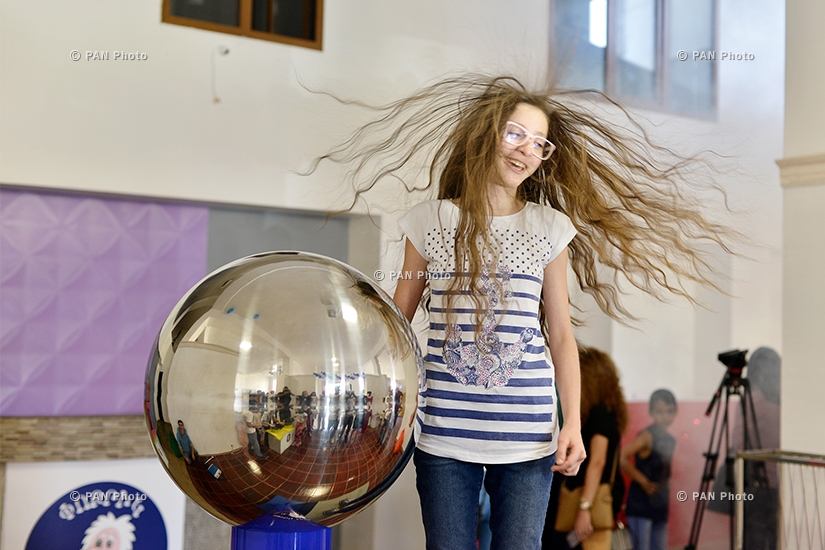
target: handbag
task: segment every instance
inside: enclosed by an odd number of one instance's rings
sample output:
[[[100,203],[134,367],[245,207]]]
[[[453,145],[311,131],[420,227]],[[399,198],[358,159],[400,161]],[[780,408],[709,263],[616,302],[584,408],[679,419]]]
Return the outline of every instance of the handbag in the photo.
[[[609,483],[600,483],[590,511],[591,515],[591,522],[594,529],[614,529],[614,520],[612,490],[616,472],[619,450],[617,446]],[[580,509],[582,486],[578,487],[572,490],[568,489],[565,483],[561,488],[555,523],[555,530],[564,533],[573,530],[576,517]]]
[[[617,521],[617,527],[612,531],[611,538],[611,550],[633,550],[631,535],[629,531],[621,521]]]

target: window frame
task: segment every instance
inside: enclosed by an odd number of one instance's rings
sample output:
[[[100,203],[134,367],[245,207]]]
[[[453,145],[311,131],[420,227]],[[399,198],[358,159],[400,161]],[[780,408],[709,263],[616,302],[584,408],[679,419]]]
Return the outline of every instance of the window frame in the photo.
[[[651,100],[631,95],[623,94],[618,91],[618,12],[618,0],[607,0],[607,43],[605,47],[604,72],[604,94],[623,105],[696,119],[713,121],[718,119],[718,61],[706,61],[712,63],[712,108],[710,113],[696,113],[670,107],[670,71],[668,65],[669,54],[671,47],[671,39],[668,21],[670,0],[655,0],[656,18],[655,35],[656,39],[655,88],[656,100]],[[716,52],[719,41],[719,0],[713,0],[712,17],[712,50]],[[552,52],[551,59],[554,64],[557,60],[557,40],[555,25],[551,23],[551,44]],[[555,20],[555,8],[556,0],[551,0],[551,22]]]
[[[171,0],[163,0],[161,22],[205,30],[259,39],[318,50],[322,50],[324,0],[303,0],[305,5],[309,2],[314,2],[316,13],[314,24],[314,33],[315,39],[311,40],[261,31],[252,29],[253,13],[253,0],[239,0],[238,26],[227,25],[180,16],[171,14]]]

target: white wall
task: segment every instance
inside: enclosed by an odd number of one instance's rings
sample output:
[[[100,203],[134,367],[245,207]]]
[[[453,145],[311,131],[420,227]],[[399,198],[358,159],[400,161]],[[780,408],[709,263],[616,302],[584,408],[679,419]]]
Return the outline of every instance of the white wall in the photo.
[[[822,130],[825,125],[825,110],[822,105],[823,91],[825,91],[825,74],[821,52],[825,46],[825,38],[821,32],[825,21],[825,4],[814,0],[787,0],[787,36],[786,40],[787,56],[786,62],[785,147],[785,156],[789,158],[822,154],[825,150],[825,134]]]
[[[786,237],[784,301],[786,310],[785,329],[786,352],[783,365],[782,390],[781,445],[783,449],[825,455],[825,426],[821,420],[825,417],[825,404],[820,393],[825,386],[825,361],[821,348],[825,327],[825,291],[820,282],[825,267],[825,177],[818,184],[790,187],[785,190],[785,233]]]
[[[31,2],[2,1],[0,23],[0,116],[0,182],[15,184],[315,210],[341,206],[340,172],[326,167],[309,179],[290,173],[347,135],[365,117],[362,111],[307,92],[297,83],[370,102],[390,101],[444,73],[460,70],[507,71],[540,80],[549,50],[549,4],[544,0],[473,0],[398,2],[375,0],[325,0],[324,48],[322,52],[160,23],[160,0],[94,0]],[[660,304],[635,294],[628,301],[643,320],[634,330],[609,322],[594,312],[588,329],[579,332],[583,340],[612,352],[621,368],[629,399],[644,400],[655,386],[670,386],[680,399],[708,400],[724,372],[715,355],[728,349],[770,346],[782,351],[781,310],[782,199],[775,160],[782,155],[784,7],[782,0],[726,0],[720,3],[721,50],[754,53],[754,61],[719,61],[719,121],[695,121],[647,112],[654,136],[687,154],[707,148],[721,154],[719,179],[728,190],[732,206],[744,213],[734,221],[758,246],[744,250],[749,258],[724,259],[732,297],[701,293],[710,310],[699,310],[684,304]],[[372,509],[375,545],[391,543],[396,550],[423,547],[410,472]],[[410,200],[384,188],[369,197],[385,214],[381,220],[388,240],[395,235],[394,219]],[[144,52],[146,61],[71,61],[71,50]],[[398,268],[390,253],[381,262],[383,269]],[[215,54],[220,45],[231,50],[225,57]],[[212,82],[221,102],[213,102]]]
[[[4,2],[0,31],[3,56],[3,121],[0,145],[3,155],[0,181],[54,187],[321,210],[328,207],[338,191],[336,179],[308,181],[287,172],[303,166],[353,129],[360,111],[342,108],[329,99],[307,93],[297,82],[299,78],[311,87],[367,101],[387,101],[444,72],[459,69],[524,67],[547,54],[547,5],[541,0],[522,1],[519,10],[506,9],[496,1],[439,2],[389,3],[377,0],[325,1],[324,52],[159,23],[161,1],[87,0],[70,3],[51,1],[36,7],[26,2]],[[140,51],[148,55],[147,61],[71,61],[70,51]],[[214,56],[214,84],[221,102],[213,103],[211,66]],[[214,55],[219,45],[230,48],[227,56]],[[332,191],[332,197],[319,196],[319,191]]]
[[[787,31],[785,158],[781,161],[784,190],[784,317],[785,359],[783,367],[781,444],[784,449],[825,455],[825,425],[820,421],[825,415],[825,404],[818,390],[825,387],[825,357],[820,348],[825,329],[825,289],[820,282],[825,271],[825,137],[825,110],[822,103],[825,96],[825,59],[822,55],[825,44],[822,28],[825,24],[825,4],[817,0],[789,0],[787,8]]]
[[[748,242],[737,247],[742,256],[720,258],[721,273],[729,278],[718,281],[729,296],[696,288],[693,292],[706,308],[697,308],[678,301],[664,305],[636,292],[627,299],[633,310],[642,320],[631,327],[600,320],[577,332],[583,342],[610,350],[623,374],[623,383],[628,400],[646,401],[652,390],[669,386],[680,400],[709,400],[724,376],[724,366],[715,359],[719,352],[736,348],[753,350],[760,346],[770,346],[782,353],[781,304],[782,272],[782,197],[776,160],[782,156],[784,2],[780,0],[729,0],[718,2],[720,25],[718,52],[753,53],[753,61],[716,60],[719,110],[717,121],[696,121],[654,113],[641,113],[651,122],[652,134],[687,155],[706,149],[717,153],[718,179],[725,187],[735,215],[716,212],[747,236]]]
[[[181,342],[167,373],[168,389],[165,393],[165,418],[173,427],[177,437],[177,420],[183,420],[188,434],[199,453],[208,455],[226,453],[239,448],[238,434],[235,424],[234,403],[238,354],[232,351],[198,343]]]

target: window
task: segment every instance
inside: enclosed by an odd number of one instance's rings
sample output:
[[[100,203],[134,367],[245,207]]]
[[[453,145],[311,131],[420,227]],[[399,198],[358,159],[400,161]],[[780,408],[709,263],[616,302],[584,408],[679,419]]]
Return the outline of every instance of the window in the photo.
[[[626,104],[700,117],[715,116],[715,0],[554,0],[555,59],[561,73],[561,84],[567,87],[598,89]]]
[[[321,40],[323,0],[163,0],[162,22],[170,23],[285,43],[321,50]]]

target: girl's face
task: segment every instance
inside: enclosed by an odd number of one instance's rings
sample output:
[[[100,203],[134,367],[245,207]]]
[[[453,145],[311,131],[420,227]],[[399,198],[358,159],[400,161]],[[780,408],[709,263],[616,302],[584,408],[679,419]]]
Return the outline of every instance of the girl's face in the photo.
[[[515,146],[505,141],[503,136],[500,143],[499,173],[502,184],[509,189],[516,190],[518,186],[538,169],[543,161],[534,155],[535,147],[535,140],[531,138],[526,140],[521,146]],[[548,120],[544,112],[537,107],[524,103],[519,103],[506,122],[513,122],[522,127],[533,136],[546,139],[548,132]]]

